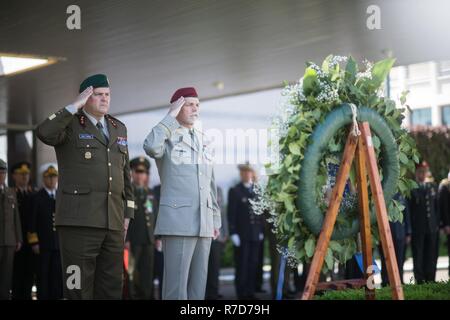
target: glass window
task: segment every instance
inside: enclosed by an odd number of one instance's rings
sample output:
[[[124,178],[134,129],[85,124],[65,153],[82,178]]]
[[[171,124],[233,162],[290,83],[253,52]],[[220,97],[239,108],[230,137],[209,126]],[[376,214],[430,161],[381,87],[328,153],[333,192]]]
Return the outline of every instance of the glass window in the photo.
[[[431,126],[432,122],[431,121],[431,108],[427,107],[429,108],[425,108],[413,109],[411,115],[411,125],[427,125]]]
[[[442,106],[442,124],[448,126],[450,126],[450,105],[445,105],[447,106]]]

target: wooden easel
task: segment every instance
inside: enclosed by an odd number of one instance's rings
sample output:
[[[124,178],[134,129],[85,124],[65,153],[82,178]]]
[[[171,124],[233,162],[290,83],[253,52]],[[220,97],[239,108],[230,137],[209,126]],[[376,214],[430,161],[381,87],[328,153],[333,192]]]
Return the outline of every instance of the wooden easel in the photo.
[[[368,279],[373,273],[372,268],[367,268],[373,264],[371,238],[369,202],[366,175],[367,177],[366,167],[368,172],[371,189],[375,205],[377,221],[389,280],[392,290],[392,297],[396,300],[403,300],[404,296],[399,274],[385,202],[369,125],[368,122],[358,123],[361,135],[356,137],[351,131],[347,139],[342,160],[337,176],[336,183],[332,191],[330,202],[318,240],[303,294],[301,298],[305,300],[312,299],[318,285],[319,278],[342,198],[346,182],[349,176],[350,169],[356,152],[357,190],[359,195],[360,227],[364,272],[364,279],[356,279],[366,284]],[[368,288],[365,284],[365,291],[366,299],[375,299],[375,292],[373,288]],[[340,282],[345,283],[345,280]]]

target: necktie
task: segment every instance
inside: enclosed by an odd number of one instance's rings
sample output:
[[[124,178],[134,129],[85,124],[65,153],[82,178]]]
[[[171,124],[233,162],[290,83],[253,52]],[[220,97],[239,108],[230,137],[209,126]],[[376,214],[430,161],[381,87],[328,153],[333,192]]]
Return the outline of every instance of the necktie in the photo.
[[[50,192],[50,197],[51,199],[55,199],[55,196],[53,192],[51,194]]]
[[[194,129],[190,129],[189,131],[191,138],[191,143],[194,148],[198,150],[198,146],[197,141],[195,137]],[[191,154],[191,158],[192,164],[196,164],[195,157],[195,152],[192,151]]]
[[[109,143],[109,140],[103,129],[103,126],[101,122],[97,122],[96,126],[99,130],[104,138],[107,144]]]

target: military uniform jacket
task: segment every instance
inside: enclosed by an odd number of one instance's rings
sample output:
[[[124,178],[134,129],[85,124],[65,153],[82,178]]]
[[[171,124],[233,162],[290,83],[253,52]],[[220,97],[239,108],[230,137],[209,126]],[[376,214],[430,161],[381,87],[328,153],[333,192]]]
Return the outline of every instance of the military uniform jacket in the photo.
[[[441,218],[445,226],[450,226],[450,182],[448,179],[444,179],[441,183],[439,187],[439,203]]]
[[[23,242],[21,223],[15,192],[13,188],[4,187],[3,192],[0,188],[0,246],[16,246],[17,242]]]
[[[17,201],[18,208],[20,217],[22,234],[22,238],[24,241],[22,246],[27,246],[34,242],[33,236],[30,232],[31,221],[32,217],[32,199],[35,193],[35,189],[28,185],[27,189],[23,190],[16,187],[15,189]]]
[[[42,188],[34,195],[32,203],[32,216],[31,220],[30,233],[36,235],[34,244],[39,244],[40,251],[49,250],[59,250],[58,239],[55,226],[55,199],[51,198],[46,190]]]
[[[411,197],[409,200],[409,207],[412,233],[421,234],[427,234],[437,232],[439,228],[440,216],[438,206],[437,189],[435,185],[428,183],[422,187],[411,190]]]
[[[125,125],[111,116],[106,115],[105,120],[109,133],[109,143],[106,142],[102,134],[92,123],[80,109],[74,116],[64,108],[48,118],[37,127],[37,135],[44,143],[55,147],[59,173],[59,186],[56,201],[56,226],[80,226],[106,228],[112,230],[124,230],[124,218],[132,218],[134,214],[134,202],[131,182],[127,141],[127,133]]]
[[[135,205],[134,219],[130,224],[127,235],[128,239],[132,246],[154,244],[155,239],[154,232],[157,210],[157,202],[151,190],[147,188],[140,188],[134,187]]]
[[[199,131],[195,129],[198,145],[192,143],[188,128],[181,126],[173,116],[167,115],[159,124],[154,127],[147,137],[144,143],[144,150],[148,155],[156,160],[161,182],[161,190],[159,208],[156,224],[155,235],[170,235],[189,236],[212,237],[215,229],[219,229],[221,225],[220,209],[217,203],[217,189],[214,176],[211,146],[207,138]]]
[[[228,197],[228,205],[227,212],[229,223],[229,234],[238,234],[242,242],[243,241],[259,241],[259,233],[264,233],[264,222],[262,216],[254,214],[249,199],[256,197],[252,189],[253,188],[247,189],[242,182],[229,190]]]

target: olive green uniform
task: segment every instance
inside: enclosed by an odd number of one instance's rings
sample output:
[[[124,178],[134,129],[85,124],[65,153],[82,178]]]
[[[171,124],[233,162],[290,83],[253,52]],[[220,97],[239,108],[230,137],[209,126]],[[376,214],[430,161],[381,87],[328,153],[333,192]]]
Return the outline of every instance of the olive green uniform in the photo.
[[[132,218],[134,214],[134,198],[131,184],[127,140],[127,133],[125,125],[108,114],[104,119],[109,137],[104,135],[92,122],[84,111],[80,109],[75,115],[64,108],[48,118],[37,127],[37,135],[44,143],[55,147],[60,174],[56,203],[56,211],[55,220],[60,241],[63,271],[64,298],[73,299],[120,299],[122,294],[124,230],[124,218]],[[79,269],[80,285],[77,284],[77,266]]]
[[[0,299],[9,299],[12,282],[14,253],[17,243],[22,241],[22,235],[21,224],[15,192],[13,189],[0,185]]]

